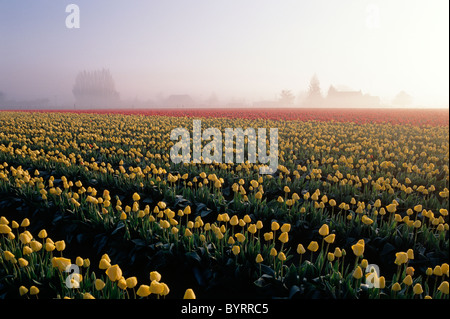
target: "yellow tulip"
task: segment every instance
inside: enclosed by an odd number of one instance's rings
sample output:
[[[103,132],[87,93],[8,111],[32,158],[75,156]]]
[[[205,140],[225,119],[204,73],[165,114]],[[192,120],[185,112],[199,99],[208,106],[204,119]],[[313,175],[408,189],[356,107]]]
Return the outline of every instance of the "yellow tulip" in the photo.
[[[110,262],[106,259],[102,258],[99,263],[99,269],[100,269],[104,270],[110,268],[108,267],[112,267],[111,266]]]
[[[20,267],[24,267],[28,266],[28,262],[27,260],[23,258],[19,258],[18,261]]]
[[[256,258],[256,263],[261,263],[263,260],[263,258],[261,254],[258,254]]]
[[[334,243],[335,239],[336,234],[335,236],[335,234],[330,234],[324,238],[325,242],[328,242],[326,243],[330,244]]]
[[[415,294],[421,294],[423,293],[423,289],[420,283],[417,283],[413,288],[414,295]]]
[[[319,248],[319,246],[317,242],[315,241],[311,241],[307,248],[309,250],[312,252],[316,252]]]
[[[23,219],[20,226],[23,227],[28,227],[30,224],[30,222],[28,218],[24,218],[26,219]]]
[[[408,254],[405,252],[399,252],[395,254],[396,258],[394,262],[394,263],[398,265],[405,264],[408,260]]]
[[[150,295],[151,294],[150,287],[147,285],[140,285],[140,286],[136,292],[136,294],[140,297],[146,297]]]
[[[69,267],[72,263],[70,259],[61,257],[53,257],[51,261],[54,268],[57,268],[62,272],[66,271],[67,267]]]
[[[297,249],[297,253],[301,255],[305,253],[306,251],[303,245],[302,244],[298,244]]]
[[[184,295],[183,299],[196,299],[196,297],[194,291],[190,288],[186,290]]]
[[[35,286],[31,286],[30,289],[30,295],[35,295],[39,294],[39,289]]]
[[[24,286],[20,286],[19,288],[19,292],[20,296],[22,296],[28,293],[29,290]]]
[[[283,232],[279,237],[280,238],[278,238],[280,242],[284,243],[288,242],[289,238],[289,237],[287,232]]]
[[[401,290],[401,285],[397,282],[392,285],[392,289],[395,293],[396,292]]]
[[[0,234],[9,234],[12,230],[8,225],[4,224],[0,224]]]
[[[164,288],[163,284],[158,282],[159,281],[154,280],[152,282],[151,280],[150,286],[149,288],[151,293],[160,295],[161,294],[163,293],[164,289]]]
[[[374,221],[365,215],[363,215],[361,221],[366,225],[371,225],[373,222]]]
[[[329,233],[329,228],[327,224],[323,224],[320,228],[319,230],[319,234],[322,236],[327,236]]]
[[[95,282],[95,289],[99,291],[103,289],[106,285],[103,280],[100,279],[96,279]]]
[[[114,281],[118,281],[122,276],[122,271],[118,265],[113,265],[106,270],[106,273],[109,279],[114,282]]]
[[[443,281],[439,286],[437,289],[444,294],[448,295],[449,293],[449,282],[447,281]]]
[[[151,273],[150,271],[150,279],[151,281],[155,281],[159,282],[160,281],[162,277],[160,273],[156,271],[152,271]]]
[[[280,227],[280,226],[277,222],[273,221],[275,222],[272,222],[271,226],[271,230],[274,231],[278,230]]]
[[[4,250],[3,255],[6,261],[10,261],[14,259],[15,257],[16,256],[9,251],[5,251]]]
[[[411,275],[407,275],[403,280],[403,283],[408,286],[411,286],[413,282]]]
[[[355,244],[351,246],[352,250],[355,255],[355,256],[359,257],[363,255],[365,246],[363,245],[356,243],[358,244]]]
[[[55,242],[55,246],[57,251],[62,251],[66,248],[66,244],[65,244],[64,240],[59,241]]]
[[[352,275],[355,279],[361,279],[363,275],[363,274],[362,270],[360,266],[357,266]]]
[[[283,232],[289,232],[291,229],[291,224],[287,223],[286,223],[282,225],[281,230]]]

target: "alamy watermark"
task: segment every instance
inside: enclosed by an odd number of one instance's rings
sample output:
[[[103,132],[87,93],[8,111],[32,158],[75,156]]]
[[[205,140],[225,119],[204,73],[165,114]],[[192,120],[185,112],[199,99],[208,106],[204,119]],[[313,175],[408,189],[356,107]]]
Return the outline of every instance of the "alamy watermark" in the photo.
[[[65,13],[69,13],[66,18],[65,23],[65,24],[68,29],[76,29],[80,28],[80,10],[78,5],[74,4],[70,4],[66,6]]]
[[[201,120],[193,120],[192,143],[192,157],[191,154],[191,136],[189,131],[185,128],[180,127],[172,130],[170,136],[171,141],[178,141],[170,148],[170,158],[173,163],[191,163],[191,156],[193,163],[200,163],[203,161],[208,164],[213,162],[222,163],[225,156],[225,163],[244,163],[245,155],[245,146],[247,146],[247,159],[248,163],[252,163],[269,164],[260,166],[260,174],[272,174],[276,172],[278,167],[278,128],[270,128],[270,137],[267,141],[267,128],[255,128],[225,128],[224,136],[225,142],[225,154],[223,154],[223,133],[218,129],[213,127],[205,129],[202,133],[201,126]],[[202,147],[202,141],[210,141],[211,141]],[[237,143],[234,149],[234,139]],[[269,154],[267,154],[268,148],[269,143]]]

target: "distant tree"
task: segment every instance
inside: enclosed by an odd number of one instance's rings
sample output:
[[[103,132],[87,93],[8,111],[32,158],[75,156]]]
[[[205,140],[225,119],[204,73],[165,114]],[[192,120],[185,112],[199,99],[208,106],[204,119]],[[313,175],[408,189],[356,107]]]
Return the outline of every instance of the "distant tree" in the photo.
[[[323,103],[323,98],[320,87],[320,83],[316,74],[311,78],[310,82],[309,89],[307,93],[307,96],[304,102],[307,106],[319,106]]]
[[[320,87],[320,82],[318,79],[317,75],[314,75],[311,79],[308,93],[308,97],[313,98],[322,98],[322,95]]]
[[[412,97],[404,91],[400,91],[395,97],[393,101],[394,106],[395,105],[402,106],[407,106],[412,104]]]
[[[217,95],[214,93],[212,93],[206,101],[206,104],[209,106],[215,106],[219,104],[219,101]]]
[[[290,90],[282,90],[280,94],[280,103],[285,106],[289,106],[293,104],[295,99],[295,97]]]

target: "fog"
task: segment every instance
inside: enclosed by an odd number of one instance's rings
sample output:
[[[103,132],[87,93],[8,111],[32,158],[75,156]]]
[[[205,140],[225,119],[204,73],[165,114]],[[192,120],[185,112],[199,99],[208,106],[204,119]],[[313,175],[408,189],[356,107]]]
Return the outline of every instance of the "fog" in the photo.
[[[420,1],[356,0],[326,1],[272,0],[220,1],[197,0],[123,1],[84,0],[56,1],[47,0],[31,1],[20,0],[10,1],[0,0],[0,108],[51,107],[89,107],[244,106],[268,107],[282,104],[286,106],[346,106],[449,107],[449,4],[447,0]],[[72,2],[79,9],[79,13],[65,9]],[[75,90],[77,76],[84,90]]]

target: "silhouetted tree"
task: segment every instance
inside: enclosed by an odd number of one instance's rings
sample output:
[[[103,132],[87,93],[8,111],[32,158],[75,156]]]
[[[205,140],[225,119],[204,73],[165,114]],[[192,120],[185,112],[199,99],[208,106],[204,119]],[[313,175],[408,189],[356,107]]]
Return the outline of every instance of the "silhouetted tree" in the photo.
[[[281,104],[287,106],[292,105],[295,99],[295,97],[290,90],[282,90],[280,94],[280,100],[279,100]]]
[[[74,86],[72,91],[74,95],[77,105],[86,106],[116,106],[120,101],[119,94],[115,88],[115,84],[110,71],[106,69],[101,69],[103,70],[87,71],[81,72],[77,75]]]
[[[323,101],[323,98],[320,87],[320,83],[318,79],[317,75],[315,75],[311,78],[306,100],[303,102],[308,106],[318,106],[322,105]]]
[[[412,97],[404,91],[400,91],[395,97],[393,101],[394,106],[395,105],[402,106],[406,106],[411,105],[412,101]]]

